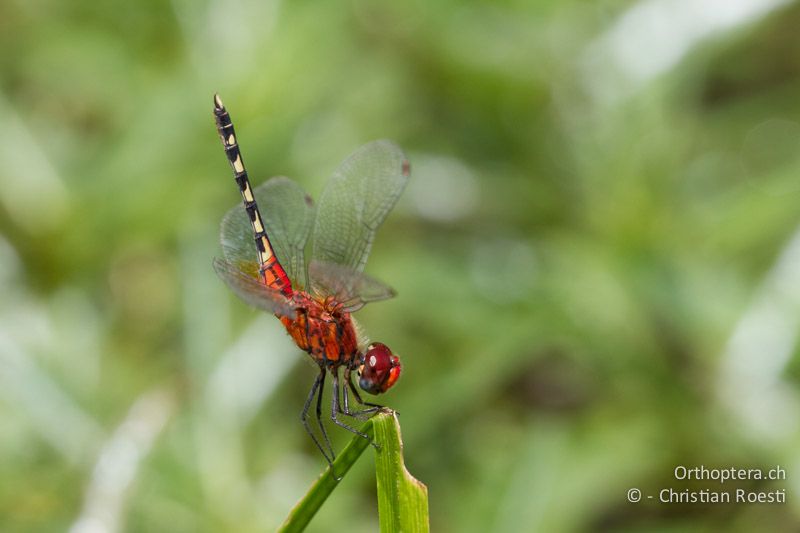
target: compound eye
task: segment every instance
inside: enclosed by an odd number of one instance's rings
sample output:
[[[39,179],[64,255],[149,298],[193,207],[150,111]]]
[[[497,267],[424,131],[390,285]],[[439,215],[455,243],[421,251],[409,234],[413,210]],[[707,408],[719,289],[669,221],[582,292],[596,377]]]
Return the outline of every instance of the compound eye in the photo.
[[[368,348],[364,356],[364,362],[361,368],[360,375],[359,384],[362,389],[371,394],[379,394],[385,392],[396,382],[399,377],[401,366],[398,357],[392,354],[391,350],[385,345],[381,343],[373,343]]]
[[[392,354],[390,350],[387,346],[380,343],[373,343],[368,348],[365,358],[365,364],[372,370],[376,372],[384,371],[391,367],[391,362]]]

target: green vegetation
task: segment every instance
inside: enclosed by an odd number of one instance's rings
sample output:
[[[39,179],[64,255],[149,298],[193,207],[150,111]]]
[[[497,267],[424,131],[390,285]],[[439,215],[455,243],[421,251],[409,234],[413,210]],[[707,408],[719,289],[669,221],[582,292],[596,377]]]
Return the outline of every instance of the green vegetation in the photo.
[[[428,504],[426,487],[410,475],[404,466],[399,425],[395,413],[380,413],[368,421],[361,427],[361,431],[373,438],[380,448],[376,453],[377,492],[380,521],[381,532],[397,532],[401,531],[422,532],[428,531]],[[336,460],[332,471],[329,467],[296,506],[281,527],[280,532],[294,532],[303,530],[343,477],[369,445],[365,439],[355,435]]]
[[[416,532],[425,533],[429,532],[428,499],[427,487],[411,476],[405,468],[399,422],[395,413],[383,413],[375,418],[373,423],[376,440],[382,447],[376,455],[377,493],[381,532]]]
[[[633,0],[610,2],[199,2],[11,2],[0,5],[0,433],[0,531],[250,532],[275,530],[326,465],[298,420],[316,369],[293,345],[276,319],[241,305],[211,270],[212,257],[221,255],[217,225],[239,198],[214,127],[211,96],[217,91],[231,112],[254,186],[273,175],[290,175],[317,199],[328,175],[348,153],[373,138],[391,138],[406,150],[413,167],[409,187],[377,236],[366,272],[396,288],[398,298],[368,305],[355,316],[372,339],[386,343],[403,358],[403,377],[380,401],[401,413],[407,467],[430,489],[430,527],[435,531],[791,531],[800,514],[792,489],[798,481],[800,276],[797,233],[800,222],[800,6],[790,3],[704,34],[704,23],[734,16],[698,6],[692,13],[642,11]],[[675,466],[769,468],[777,464],[789,468],[786,482],[733,481],[724,488],[790,489],[787,504],[708,506],[626,502],[627,490],[714,489],[714,483],[677,481]],[[375,532],[381,523],[372,461],[358,460],[311,522],[307,531]],[[333,447],[341,453],[351,435],[330,427]]]

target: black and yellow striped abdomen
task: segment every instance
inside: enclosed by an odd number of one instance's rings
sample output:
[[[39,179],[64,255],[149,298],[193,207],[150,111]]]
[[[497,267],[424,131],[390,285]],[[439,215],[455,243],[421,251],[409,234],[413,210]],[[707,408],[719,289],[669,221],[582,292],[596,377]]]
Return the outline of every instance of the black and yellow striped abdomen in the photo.
[[[278,261],[270,242],[260,213],[252,191],[247,172],[243,162],[232,121],[219,96],[214,95],[214,113],[217,129],[228,159],[234,173],[234,177],[243,199],[244,207],[252,226],[256,248],[258,255],[259,270],[266,285],[280,291],[287,296],[291,296],[293,291],[290,281],[285,271]]]

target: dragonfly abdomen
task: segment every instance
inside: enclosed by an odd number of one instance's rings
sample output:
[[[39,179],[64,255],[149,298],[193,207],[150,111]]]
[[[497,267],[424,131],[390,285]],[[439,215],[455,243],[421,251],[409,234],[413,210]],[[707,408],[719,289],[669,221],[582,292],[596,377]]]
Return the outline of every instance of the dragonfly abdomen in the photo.
[[[232,121],[219,96],[215,95],[214,100],[215,104],[214,113],[217,129],[229,162],[234,172],[234,177],[243,199],[244,206],[252,227],[256,248],[258,253],[259,271],[266,285],[272,288],[279,290],[286,296],[292,296],[293,290],[288,276],[278,261],[266,232],[262,217],[252,191],[248,176],[240,151]]]

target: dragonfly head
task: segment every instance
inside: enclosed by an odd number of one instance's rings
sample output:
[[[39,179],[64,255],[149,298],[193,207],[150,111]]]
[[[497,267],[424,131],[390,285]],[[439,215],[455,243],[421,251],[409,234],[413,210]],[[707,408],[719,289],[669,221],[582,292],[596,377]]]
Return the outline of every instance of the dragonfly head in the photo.
[[[371,394],[378,394],[383,393],[393,386],[400,376],[401,370],[401,365],[398,357],[392,354],[391,350],[385,345],[381,343],[373,343],[368,347],[358,371],[360,377],[359,382],[360,387],[365,391]]]

